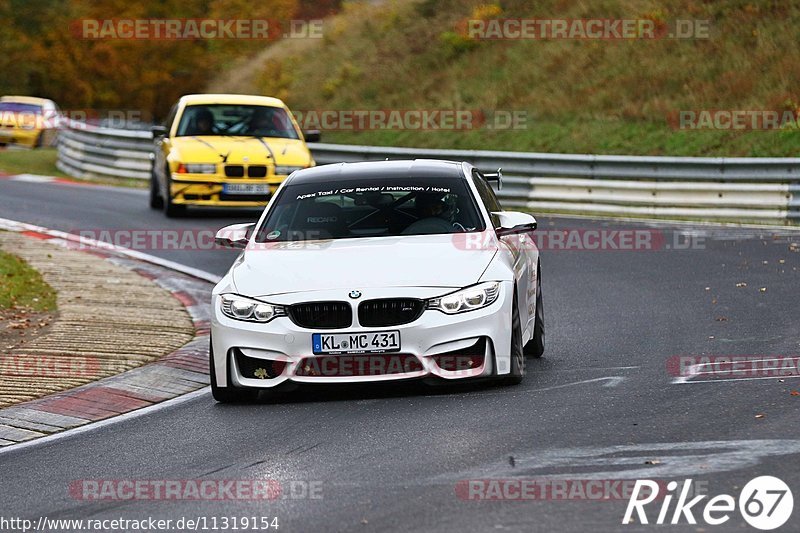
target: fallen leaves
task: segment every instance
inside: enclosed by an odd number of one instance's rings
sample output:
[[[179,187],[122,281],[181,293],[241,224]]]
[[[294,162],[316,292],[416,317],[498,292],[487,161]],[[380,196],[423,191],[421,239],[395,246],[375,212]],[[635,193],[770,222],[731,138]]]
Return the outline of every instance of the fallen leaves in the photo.
[[[39,334],[42,329],[48,326],[54,317],[48,314],[34,313],[24,309],[7,309],[0,312],[0,345],[6,346],[7,351],[26,342],[23,338],[33,339]]]
[[[790,393],[791,396],[800,396],[800,391],[796,390],[792,390]]]

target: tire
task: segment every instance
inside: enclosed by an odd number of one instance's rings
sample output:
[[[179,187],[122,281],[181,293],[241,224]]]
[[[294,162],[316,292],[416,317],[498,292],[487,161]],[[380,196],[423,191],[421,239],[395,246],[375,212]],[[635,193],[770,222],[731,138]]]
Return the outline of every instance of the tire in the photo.
[[[252,401],[256,399],[259,391],[250,389],[241,389],[233,387],[221,387],[217,385],[216,374],[214,367],[214,361],[213,346],[210,342],[209,347],[209,369],[211,389],[214,400],[221,403],[235,403]],[[228,383],[230,383],[230,364],[226,361],[226,370],[228,378]]]
[[[172,202],[171,189],[171,179],[169,176],[169,170],[167,167],[166,172],[166,181],[167,185],[166,189],[166,193],[163,197],[163,206],[164,214],[169,218],[176,218],[184,215],[186,211],[186,205],[177,205]]]
[[[541,284],[541,269],[537,267],[537,293],[535,317],[534,328],[534,332],[532,337],[524,347],[524,354],[529,357],[535,358],[539,358],[543,356],[545,349],[545,328],[544,317],[543,300]]]
[[[164,200],[161,195],[159,188],[158,181],[156,177],[154,170],[151,174],[150,182],[150,186],[149,205],[151,209],[162,209],[164,206]]]
[[[516,385],[521,383],[525,375],[525,357],[522,344],[522,331],[518,308],[518,303],[516,291],[515,291],[513,300],[512,319],[511,323],[512,333],[510,348],[510,356],[511,366],[510,373],[502,378],[504,384],[509,385]]]
[[[34,148],[42,148],[44,145],[44,132],[40,132],[36,139],[34,146]]]

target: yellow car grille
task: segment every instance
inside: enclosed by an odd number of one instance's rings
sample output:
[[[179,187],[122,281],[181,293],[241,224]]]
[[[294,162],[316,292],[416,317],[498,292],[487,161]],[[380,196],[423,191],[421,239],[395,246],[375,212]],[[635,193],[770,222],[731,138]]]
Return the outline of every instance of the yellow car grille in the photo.
[[[263,178],[267,176],[267,169],[266,165],[248,165],[226,164],[224,167],[225,176],[229,178],[238,178],[246,176],[250,178]]]

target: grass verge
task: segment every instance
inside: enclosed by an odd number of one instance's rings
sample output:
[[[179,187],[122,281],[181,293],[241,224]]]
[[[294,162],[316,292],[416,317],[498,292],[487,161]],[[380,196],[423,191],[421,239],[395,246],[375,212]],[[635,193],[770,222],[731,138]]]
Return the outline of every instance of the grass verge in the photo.
[[[14,149],[0,151],[0,171],[9,174],[32,174],[65,178],[78,182],[93,183],[98,184],[142,189],[148,186],[148,181],[123,178],[116,179],[108,178],[78,178],[64,173],[56,167],[57,157],[57,148],[43,148],[34,150]]]
[[[0,250],[0,311],[12,309],[23,309],[38,312],[50,312],[56,310],[56,292],[44,280],[38,271],[32,268],[24,261],[16,256]]]
[[[0,152],[0,171],[10,174],[32,174],[61,177],[68,177],[56,167],[57,155],[56,148],[42,148],[40,149],[7,149]]]

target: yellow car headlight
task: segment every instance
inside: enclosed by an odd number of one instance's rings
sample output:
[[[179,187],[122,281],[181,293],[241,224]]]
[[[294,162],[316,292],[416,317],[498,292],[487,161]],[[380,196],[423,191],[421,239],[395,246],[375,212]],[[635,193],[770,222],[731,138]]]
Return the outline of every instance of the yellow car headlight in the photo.
[[[302,169],[306,167],[300,166],[295,166],[279,165],[275,167],[275,175],[288,175],[295,171]]]
[[[216,174],[216,164],[189,164],[179,164],[177,171],[177,173],[202,174]]]

